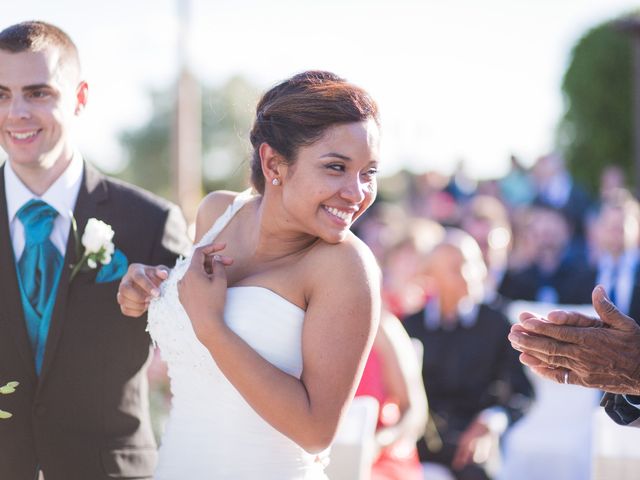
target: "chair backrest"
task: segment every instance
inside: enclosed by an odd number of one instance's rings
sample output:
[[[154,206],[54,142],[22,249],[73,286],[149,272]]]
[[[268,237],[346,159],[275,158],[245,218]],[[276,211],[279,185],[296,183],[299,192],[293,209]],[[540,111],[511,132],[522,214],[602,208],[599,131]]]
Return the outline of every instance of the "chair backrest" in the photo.
[[[423,364],[424,346],[421,340],[417,338],[412,337],[411,340],[416,356],[418,362],[418,366],[421,371]]]
[[[378,402],[375,398],[367,396],[361,396],[354,399],[348,411],[339,428],[331,450],[329,463],[325,470],[328,477],[332,480],[366,480],[370,478],[375,448],[375,431],[377,423],[379,406]]]
[[[610,418],[602,408],[597,408],[593,415],[592,459],[593,463],[592,476],[593,480],[607,479],[630,480],[639,478],[640,466],[640,452],[637,447],[640,442],[640,428],[618,425]]]

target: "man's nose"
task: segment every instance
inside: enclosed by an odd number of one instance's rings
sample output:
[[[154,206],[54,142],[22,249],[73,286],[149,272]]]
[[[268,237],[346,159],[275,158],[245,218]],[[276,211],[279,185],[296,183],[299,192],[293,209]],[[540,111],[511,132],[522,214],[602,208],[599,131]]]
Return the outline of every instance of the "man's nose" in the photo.
[[[8,114],[10,118],[17,119],[25,119],[30,117],[30,112],[29,107],[27,103],[20,95],[11,99],[9,106]]]

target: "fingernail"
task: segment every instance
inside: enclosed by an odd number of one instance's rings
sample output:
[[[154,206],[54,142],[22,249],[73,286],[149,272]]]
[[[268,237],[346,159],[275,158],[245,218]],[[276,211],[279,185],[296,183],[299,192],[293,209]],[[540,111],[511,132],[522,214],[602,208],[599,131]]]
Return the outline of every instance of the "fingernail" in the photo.
[[[164,270],[160,270],[158,273],[158,275],[164,278],[167,278],[168,276],[168,271]]]
[[[214,261],[219,262],[221,262],[222,259],[220,255],[214,255],[213,257]]]
[[[515,343],[519,343],[521,339],[521,335],[517,333],[511,333],[508,335],[508,339],[512,342]]]
[[[605,288],[600,285],[597,287],[596,288],[598,289],[602,296],[601,300],[601,303],[611,303],[610,299],[608,297]]]
[[[151,292],[152,296],[156,298],[159,297],[160,293],[160,291],[159,290],[154,288]]]

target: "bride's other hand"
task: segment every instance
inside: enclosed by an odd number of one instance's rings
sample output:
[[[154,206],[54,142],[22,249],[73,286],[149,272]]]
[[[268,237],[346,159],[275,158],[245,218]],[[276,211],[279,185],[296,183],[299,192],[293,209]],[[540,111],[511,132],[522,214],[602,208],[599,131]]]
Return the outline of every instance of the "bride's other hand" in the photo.
[[[178,283],[179,299],[191,321],[197,337],[201,340],[213,332],[213,330],[223,322],[223,315],[226,297],[227,281],[225,267],[233,263],[232,259],[217,253],[225,248],[225,243],[211,243],[195,249],[188,269],[183,277]]]
[[[134,317],[139,317],[147,311],[150,300],[158,296],[160,292],[159,287],[162,282],[168,278],[169,270],[165,265],[153,266],[149,266],[137,263],[133,263],[129,267],[126,273],[121,280],[116,297],[122,313],[127,316]]]

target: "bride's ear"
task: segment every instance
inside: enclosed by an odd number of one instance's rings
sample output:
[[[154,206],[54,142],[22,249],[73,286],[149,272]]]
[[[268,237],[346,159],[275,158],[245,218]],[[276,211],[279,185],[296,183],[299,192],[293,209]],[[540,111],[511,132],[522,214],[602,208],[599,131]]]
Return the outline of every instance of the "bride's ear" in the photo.
[[[283,179],[283,173],[282,168],[284,164],[282,157],[279,152],[272,147],[268,143],[264,142],[259,146],[259,151],[262,171],[265,179],[265,184],[277,186],[281,184]]]

